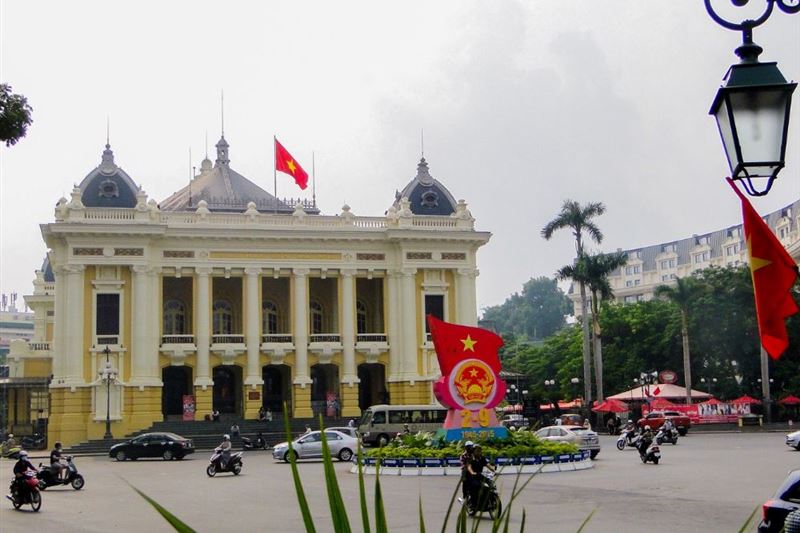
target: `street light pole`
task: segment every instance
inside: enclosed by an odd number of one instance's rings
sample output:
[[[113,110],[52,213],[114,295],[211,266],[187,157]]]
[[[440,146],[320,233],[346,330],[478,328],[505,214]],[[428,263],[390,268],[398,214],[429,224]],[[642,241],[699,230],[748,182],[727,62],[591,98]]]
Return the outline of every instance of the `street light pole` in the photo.
[[[106,384],[107,394],[107,398],[106,421],[104,439],[112,439],[113,437],[111,430],[110,411],[110,387],[111,383],[115,378],[115,373],[112,368],[110,360],[110,349],[106,344],[104,351],[106,358],[105,366],[101,372],[101,375]]]

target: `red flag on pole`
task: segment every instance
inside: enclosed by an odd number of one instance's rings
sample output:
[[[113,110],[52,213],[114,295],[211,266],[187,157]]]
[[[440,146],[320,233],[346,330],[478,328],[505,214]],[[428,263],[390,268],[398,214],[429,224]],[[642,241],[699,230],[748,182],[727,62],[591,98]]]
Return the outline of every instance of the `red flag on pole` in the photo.
[[[302,189],[307,189],[308,175],[305,171],[286,149],[282,145],[275,137],[275,170],[283,172],[292,176],[297,184]]]
[[[498,374],[501,368],[498,350],[504,343],[501,337],[486,329],[449,323],[440,320],[432,315],[428,315],[427,319],[436,353],[439,361],[441,374],[445,375],[450,372],[457,363],[467,357],[483,361]]]
[[[773,359],[778,359],[788,346],[788,337],[784,319],[798,312],[798,306],[790,292],[798,275],[798,267],[777,238],[747,199],[737,188],[732,180],[728,178],[729,183],[740,198],[742,206],[744,231],[748,252],[755,296],[757,318],[762,345]]]

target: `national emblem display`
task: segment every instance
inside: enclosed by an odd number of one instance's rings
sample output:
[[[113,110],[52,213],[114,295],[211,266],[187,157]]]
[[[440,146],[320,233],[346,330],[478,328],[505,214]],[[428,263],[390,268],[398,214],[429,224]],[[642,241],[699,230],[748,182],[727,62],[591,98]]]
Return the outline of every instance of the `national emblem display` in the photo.
[[[433,391],[438,401],[449,409],[443,428],[447,440],[499,438],[507,436],[507,429],[498,423],[494,408],[504,399],[507,384],[500,378],[500,361],[497,351],[504,344],[499,335],[485,329],[448,323],[428,314],[427,319],[442,375],[434,384]]]

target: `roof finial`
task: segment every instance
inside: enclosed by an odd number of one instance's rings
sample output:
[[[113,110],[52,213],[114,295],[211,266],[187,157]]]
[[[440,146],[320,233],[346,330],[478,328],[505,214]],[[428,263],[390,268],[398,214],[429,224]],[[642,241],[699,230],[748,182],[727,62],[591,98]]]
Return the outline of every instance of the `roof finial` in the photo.
[[[224,139],[224,90],[221,90],[221,130],[222,136]]]

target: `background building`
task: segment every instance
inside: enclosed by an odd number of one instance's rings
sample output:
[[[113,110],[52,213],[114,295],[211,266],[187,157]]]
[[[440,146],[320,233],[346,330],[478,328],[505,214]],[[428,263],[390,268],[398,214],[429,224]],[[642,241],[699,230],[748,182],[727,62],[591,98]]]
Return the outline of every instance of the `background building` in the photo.
[[[39,392],[48,394],[49,441],[61,440],[65,445],[102,436],[107,413],[116,435],[128,434],[168,417],[183,417],[185,397],[192,397],[198,418],[216,409],[233,417],[256,418],[262,405],[278,415],[286,404],[292,417],[355,416],[374,403],[432,403],[431,383],[440,373],[424,317],[428,313],[459,324],[476,324],[476,252],[491,236],[478,230],[464,200],[457,201],[430,173],[424,157],[418,164],[416,176],[388,202],[384,217],[356,216],[347,205],[334,216],[321,215],[313,202],[282,202],[236,172],[230,165],[229,145],[223,136],[216,146],[216,162],[205,159],[189,184],[160,203],[150,198],[116,162],[108,144],[99,165],[55,209],[55,221],[40,225],[49,253],[26,301],[35,314],[33,340],[11,342],[8,388],[30,379],[41,380]],[[113,369],[113,384],[107,381],[108,369]]]

